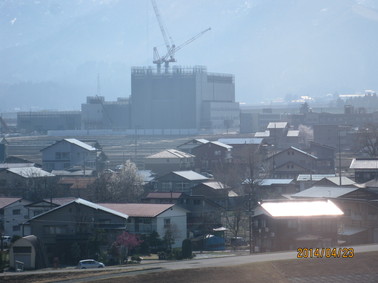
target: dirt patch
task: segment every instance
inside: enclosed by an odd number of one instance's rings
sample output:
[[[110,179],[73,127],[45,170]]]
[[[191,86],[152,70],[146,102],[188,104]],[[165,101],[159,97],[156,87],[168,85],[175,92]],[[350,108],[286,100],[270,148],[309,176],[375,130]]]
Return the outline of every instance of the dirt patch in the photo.
[[[220,283],[271,282],[283,283],[294,282],[298,278],[305,280],[312,279],[312,282],[321,282],[316,280],[319,276],[326,277],[344,277],[348,280],[342,282],[354,282],[353,275],[370,275],[370,278],[376,278],[376,280],[371,282],[378,282],[378,271],[376,268],[378,261],[378,252],[358,254],[353,258],[341,259],[314,259],[290,260],[255,263],[228,267],[202,268],[168,271],[163,271],[144,274],[133,275],[124,271],[94,271],[82,273],[68,272],[27,275],[10,276],[1,278],[5,282],[17,282],[40,283],[62,281],[62,280],[86,278],[84,282],[95,282],[102,283],[106,282],[117,283],[125,282],[130,283],[191,283],[195,282]],[[104,275],[109,277],[106,279],[94,279],[97,276]]]

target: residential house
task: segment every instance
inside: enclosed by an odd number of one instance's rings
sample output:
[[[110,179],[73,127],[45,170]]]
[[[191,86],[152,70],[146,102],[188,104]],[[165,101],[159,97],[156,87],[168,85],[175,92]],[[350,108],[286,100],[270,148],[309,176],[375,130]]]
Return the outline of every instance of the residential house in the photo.
[[[156,231],[162,239],[168,231],[172,233],[174,240],[172,247],[181,247],[183,240],[187,238],[187,210],[174,204],[163,204],[141,203],[100,203],[100,205],[118,212],[125,214],[129,216],[127,224],[127,231],[136,234],[150,234],[155,231]]]
[[[331,247],[337,244],[338,221],[343,214],[342,210],[330,200],[315,200],[287,201],[264,202],[255,209],[255,213],[252,219],[252,232],[254,241],[255,251],[270,251],[289,250],[296,249],[300,247]]]
[[[232,147],[232,160],[233,164],[241,165],[245,168],[255,162],[262,159],[263,150],[262,152],[261,147],[263,144],[263,138],[222,138],[217,141]]]
[[[295,193],[299,191],[299,187],[294,179],[258,179],[254,181],[253,187],[255,192],[257,190],[259,194],[258,198],[266,200],[271,199],[278,199],[282,198],[286,195]],[[250,191],[251,187],[251,179],[246,179],[242,184],[243,190],[246,194]]]
[[[330,163],[325,163],[317,157],[311,154],[299,149],[294,147],[291,147],[284,150],[274,154],[267,159],[267,163],[269,170],[274,178],[296,178],[300,174],[334,174],[334,167]]]
[[[232,155],[231,151],[232,147],[223,143],[215,141],[212,141],[207,143],[200,145],[192,149],[192,152],[195,156],[195,167],[197,171],[202,172],[206,172],[211,173],[214,171],[220,170],[228,166],[232,161]]]
[[[58,182],[59,190],[59,195],[63,197],[69,197],[69,196],[78,198],[91,199],[94,195],[94,191],[91,186],[97,179],[97,177],[87,176],[74,176],[70,177],[61,177]]]
[[[191,193],[191,189],[197,185],[205,181],[209,181],[209,178],[198,173],[190,170],[191,171],[174,171],[164,175],[156,178],[153,185],[154,191],[159,192],[182,192],[186,193],[190,195]]]
[[[335,167],[335,151],[336,149],[332,147],[320,144],[314,142],[310,142],[310,147],[309,152],[318,158],[318,165],[319,163],[321,167],[322,165],[320,164],[324,164],[325,167],[330,168]]]
[[[364,183],[373,179],[378,179],[378,159],[372,158],[366,159],[354,158],[351,163],[349,168],[353,170],[354,170],[354,178],[357,183]]]
[[[191,154],[174,149],[168,149],[152,155],[146,157],[144,163],[145,169],[150,170],[158,175],[163,175],[173,171],[190,170],[194,169],[194,160],[195,156]]]
[[[34,199],[40,197],[40,193],[44,191],[47,187],[46,188],[47,183],[55,177],[55,175],[36,167],[28,166],[30,167],[13,167],[5,169],[0,169],[0,194],[8,196],[14,196],[23,197],[29,199]]]
[[[263,138],[266,143],[274,146],[276,150],[284,149],[290,146],[294,146],[298,147],[300,143],[299,134],[299,130],[295,130],[290,128],[289,122],[270,122],[267,127],[265,131],[261,132],[256,132],[254,136],[256,138]]]
[[[293,195],[292,198],[311,199],[331,199],[344,213],[339,224],[339,238],[343,243],[352,244],[364,244],[378,242],[378,208],[377,204],[378,194],[373,190],[369,188],[359,188],[355,186],[337,186],[315,186]]]
[[[200,145],[208,143],[209,141],[205,139],[194,139],[177,146],[177,148],[181,151],[182,151],[186,152],[190,154],[192,154],[192,149]]]
[[[25,209],[26,207],[28,211],[27,219],[30,219],[36,216],[46,212],[61,205],[66,204],[76,199],[75,197],[65,197],[60,198],[52,198],[40,200],[29,204],[25,205]]]
[[[42,163],[43,169],[51,172],[53,170],[65,170],[70,168],[79,167],[84,170],[91,169],[95,170],[98,166],[101,159],[101,150],[81,141],[72,138],[70,139],[65,139],[58,141],[51,145],[41,150],[42,154]]]
[[[44,213],[38,215],[30,219],[24,223],[24,235],[35,235],[40,239],[46,249],[49,262],[51,263],[54,257],[59,257],[61,263],[68,263],[72,264],[73,254],[72,245],[79,245],[81,252],[81,257],[85,258],[94,256],[95,251],[92,249],[99,244],[98,239],[103,238],[103,248],[107,248],[109,244],[115,241],[117,236],[126,230],[128,215],[79,198],[72,201],[52,209]]]
[[[203,182],[199,184],[192,188],[191,193],[192,196],[203,196],[207,199],[209,199],[221,206],[226,207],[228,202],[228,198],[231,197],[236,197],[237,195],[230,187],[222,183],[223,182],[215,181],[212,180],[210,181]]]
[[[29,213],[26,206],[32,202],[21,198],[10,198],[0,197],[0,230],[2,229],[4,231],[0,231],[5,235],[10,236],[18,235],[16,236],[22,236],[22,225],[28,218]]]
[[[299,185],[299,190],[301,191],[307,189],[311,187],[317,182],[325,178],[330,177],[336,177],[336,174],[299,174],[296,179],[296,181]]]
[[[151,192],[142,201],[146,203],[158,203],[175,204],[186,209],[188,211],[187,218],[187,229],[190,237],[206,234],[214,227],[219,227],[219,223],[221,223],[221,214],[225,209],[214,201],[202,195],[189,195],[184,193],[166,192]]]
[[[173,203],[176,204],[182,204],[186,202],[186,200],[189,196],[184,193],[178,192],[149,192],[142,200],[142,202],[146,203],[165,204]]]

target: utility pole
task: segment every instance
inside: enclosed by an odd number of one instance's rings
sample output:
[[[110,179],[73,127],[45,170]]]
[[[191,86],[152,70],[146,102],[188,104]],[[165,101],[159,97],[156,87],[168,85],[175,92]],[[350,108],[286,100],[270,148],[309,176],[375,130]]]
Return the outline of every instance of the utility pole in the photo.
[[[338,128],[338,145],[339,155],[338,153],[339,157],[338,159],[339,163],[339,186],[343,185],[342,184],[341,166],[341,144],[340,129],[340,125]]]

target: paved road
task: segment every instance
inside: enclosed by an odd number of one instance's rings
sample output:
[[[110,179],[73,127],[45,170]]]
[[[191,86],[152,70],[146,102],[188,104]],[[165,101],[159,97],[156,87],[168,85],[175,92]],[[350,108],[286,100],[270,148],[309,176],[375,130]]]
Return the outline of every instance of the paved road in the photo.
[[[168,270],[173,270],[197,268],[232,266],[251,263],[273,261],[293,259],[297,259],[297,251],[291,251],[289,252],[275,252],[259,254],[235,256],[233,256],[231,260],[230,256],[214,257],[202,255],[202,258],[196,258],[191,260],[177,261],[168,261],[152,263],[146,263],[136,266],[108,267],[104,269],[114,271],[112,274],[102,275],[91,274],[90,277],[80,279],[60,281],[65,283],[82,282],[98,279],[102,279],[132,275],[153,272]],[[332,282],[376,282],[378,273],[376,274],[350,275],[349,277],[343,276],[333,276]],[[378,244],[374,245],[369,245],[353,246],[355,254],[374,251],[378,251]],[[17,273],[6,273],[5,275],[10,275],[14,276],[30,274],[63,272],[61,270],[47,270],[43,271],[37,271]],[[321,282],[318,277],[311,281],[313,278],[293,278],[289,279],[294,283],[311,282]],[[69,272],[81,272],[81,270],[72,270]],[[0,278],[5,274],[1,274],[0,277]]]

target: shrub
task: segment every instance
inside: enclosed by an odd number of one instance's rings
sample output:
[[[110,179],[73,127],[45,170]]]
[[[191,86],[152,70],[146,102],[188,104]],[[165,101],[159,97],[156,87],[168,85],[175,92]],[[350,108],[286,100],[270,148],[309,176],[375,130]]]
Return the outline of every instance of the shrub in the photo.
[[[190,240],[189,239],[185,239],[184,241],[183,239],[182,246],[182,257],[185,259],[194,257],[192,255],[192,244]]]

